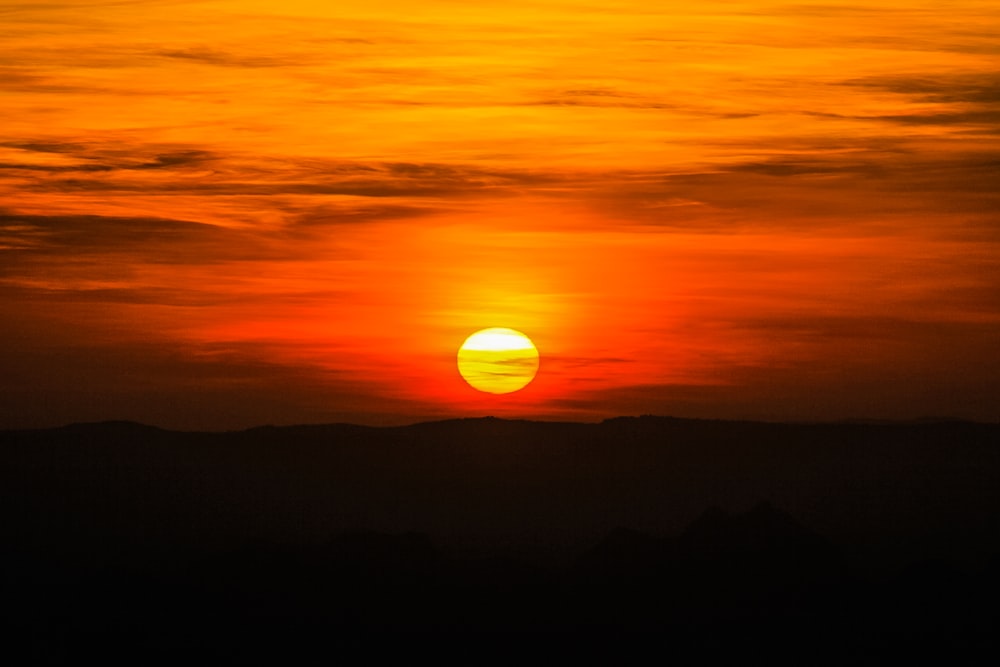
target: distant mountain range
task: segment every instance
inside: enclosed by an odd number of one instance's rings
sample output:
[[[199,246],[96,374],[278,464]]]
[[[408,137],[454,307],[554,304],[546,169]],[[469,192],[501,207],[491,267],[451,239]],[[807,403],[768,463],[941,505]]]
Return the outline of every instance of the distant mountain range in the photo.
[[[176,432],[129,422],[77,424],[47,430],[0,431],[0,594],[6,602],[1,620],[35,662],[68,660],[117,647],[127,655],[191,656],[241,662],[313,659],[336,646],[341,656],[383,652],[404,660],[412,646],[470,652],[547,646],[556,656],[620,661],[653,652],[739,660],[750,648],[774,662],[779,648],[791,664],[927,657],[930,646],[951,664],[998,648],[988,610],[1000,590],[1000,425],[945,421],[887,424],[786,424],[638,417],[587,424],[494,419],[461,419],[385,428],[338,424],[256,428],[238,432]]]
[[[128,422],[81,424],[45,430],[0,431],[0,482],[9,500],[0,510],[8,534],[20,544],[59,542],[71,534],[84,550],[90,543],[127,545],[140,551],[152,542],[220,549],[254,539],[310,542],[354,529],[425,533],[451,553],[497,552],[540,559],[566,559],[619,527],[661,535],[677,534],[711,505],[740,513],[766,501],[845,549],[850,558],[886,562],[936,556],[974,556],[1000,550],[1000,425],[957,422],[886,424],[785,424],[646,417],[617,418],[594,424],[543,422],[489,418],[448,420],[387,429],[344,424],[265,427],[222,433],[175,432]]]

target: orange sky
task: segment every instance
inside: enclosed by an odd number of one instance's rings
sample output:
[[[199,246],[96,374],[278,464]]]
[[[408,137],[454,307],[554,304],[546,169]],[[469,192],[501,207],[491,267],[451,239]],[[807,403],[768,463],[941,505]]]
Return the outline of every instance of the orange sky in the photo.
[[[943,415],[994,421],[1000,414],[1000,10],[989,1],[848,3],[579,1],[565,0],[323,2],[319,0],[55,0],[44,4],[13,0],[0,13],[0,427],[28,427],[107,419],[132,419],[167,427],[216,429],[302,422],[406,423],[431,418],[484,415],[591,421],[622,414],[774,419],[909,418]],[[541,350],[541,371],[525,390],[506,396],[482,395],[463,384],[455,365],[456,349],[473,330],[496,326],[524,330]]]

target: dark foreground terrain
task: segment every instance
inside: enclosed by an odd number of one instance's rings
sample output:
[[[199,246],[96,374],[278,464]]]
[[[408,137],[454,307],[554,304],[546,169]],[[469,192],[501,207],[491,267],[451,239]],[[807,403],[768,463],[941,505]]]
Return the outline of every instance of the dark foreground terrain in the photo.
[[[110,662],[336,663],[383,657],[468,663],[551,660],[680,663],[744,660],[804,664],[992,663],[1000,644],[1000,426],[967,423],[795,425],[700,421],[645,417],[581,424],[476,419],[380,429],[345,425],[261,428],[231,433],[181,433],[127,423],[78,425],[49,430],[0,432],[0,591],[5,655],[33,663],[77,661],[92,655]]]

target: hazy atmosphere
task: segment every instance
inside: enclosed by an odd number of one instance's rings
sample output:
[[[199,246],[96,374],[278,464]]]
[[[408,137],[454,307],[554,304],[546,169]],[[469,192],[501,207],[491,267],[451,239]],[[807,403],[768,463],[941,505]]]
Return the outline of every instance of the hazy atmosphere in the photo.
[[[994,1],[791,4],[776,2],[395,1],[368,3],[251,0],[110,2],[71,0],[15,2],[0,7],[0,429],[128,418],[169,428],[226,429],[259,425],[342,421],[378,425],[477,415],[594,421],[621,414],[796,420],[946,416],[989,421],[1000,419],[1000,14]],[[524,389],[501,397],[467,387],[455,365],[463,339],[486,327],[511,327],[528,335],[540,351],[538,375]]]

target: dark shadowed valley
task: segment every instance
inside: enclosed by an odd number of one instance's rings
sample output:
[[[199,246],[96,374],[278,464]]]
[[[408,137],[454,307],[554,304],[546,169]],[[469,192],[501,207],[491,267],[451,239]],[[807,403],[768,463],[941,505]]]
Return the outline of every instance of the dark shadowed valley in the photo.
[[[65,661],[87,655],[176,659],[195,656],[241,661],[364,654],[401,655],[420,650],[488,657],[529,650],[618,658],[631,655],[770,658],[810,664],[849,659],[875,664],[939,654],[942,660],[969,660],[997,649],[995,601],[1000,593],[1000,426],[962,422],[798,425],[640,417],[585,424],[473,419],[384,428],[337,425],[270,427],[223,433],[172,432],[131,423],[83,424],[48,430],[0,432],[3,621],[12,648],[38,661]]]

